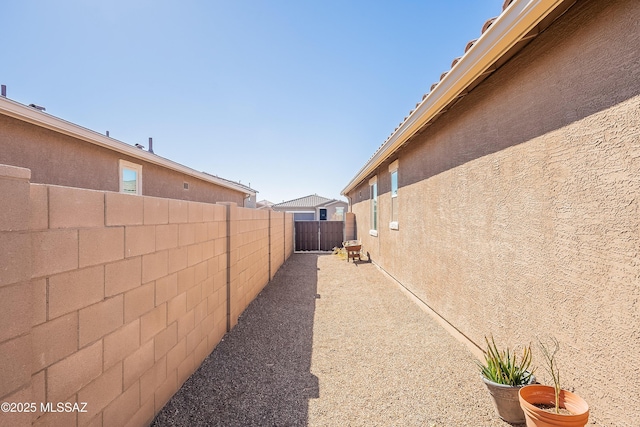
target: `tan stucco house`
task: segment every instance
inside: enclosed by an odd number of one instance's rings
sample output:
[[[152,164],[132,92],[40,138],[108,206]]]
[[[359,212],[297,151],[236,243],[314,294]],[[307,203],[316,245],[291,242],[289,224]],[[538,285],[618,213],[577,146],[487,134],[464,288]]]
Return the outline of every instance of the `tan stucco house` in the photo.
[[[639,384],[638,355],[640,350],[640,2],[634,0],[507,0],[501,15],[483,25],[480,37],[467,45],[465,52],[427,93],[365,165],[354,165],[355,175],[342,191],[356,217],[357,236],[373,261],[409,291],[413,298],[479,355],[485,336],[492,334],[505,345],[535,343],[537,337],[556,336],[561,346],[559,357],[563,385],[574,390],[591,405],[591,421],[599,425],[640,425],[640,397],[628,385]],[[540,369],[540,380],[545,382],[540,355],[533,354]]]
[[[152,153],[151,147],[144,148],[130,145],[51,115],[34,106],[27,106],[0,95],[0,164],[23,167],[31,170],[31,182],[90,189],[211,203],[222,202],[235,202],[238,206],[255,207],[256,189],[206,173],[200,172]]]
[[[314,194],[306,196],[272,205],[271,209],[278,212],[286,212],[293,213],[294,217],[294,221],[323,221],[327,220],[336,221],[344,221],[345,215],[348,208],[348,203],[340,200],[327,198]]]

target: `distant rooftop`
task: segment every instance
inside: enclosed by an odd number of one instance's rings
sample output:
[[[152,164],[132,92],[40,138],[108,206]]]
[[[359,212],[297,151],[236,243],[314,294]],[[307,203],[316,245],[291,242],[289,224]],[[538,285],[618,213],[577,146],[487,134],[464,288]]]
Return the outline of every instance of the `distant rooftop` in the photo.
[[[330,204],[335,202],[339,202],[339,200],[326,198],[316,194],[311,195],[279,203],[273,205],[273,208],[313,208]]]

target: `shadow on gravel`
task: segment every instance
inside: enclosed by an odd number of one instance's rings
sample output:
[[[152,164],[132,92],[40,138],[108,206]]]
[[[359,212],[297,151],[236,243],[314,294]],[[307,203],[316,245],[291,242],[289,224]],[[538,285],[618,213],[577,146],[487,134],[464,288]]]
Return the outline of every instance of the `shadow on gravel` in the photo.
[[[172,398],[153,421],[152,426],[303,426],[307,424],[308,414],[308,400],[319,396],[318,378],[310,373],[313,337],[313,324],[317,293],[317,264],[319,254],[293,254],[271,281],[240,317],[238,325],[228,333],[198,369]]]

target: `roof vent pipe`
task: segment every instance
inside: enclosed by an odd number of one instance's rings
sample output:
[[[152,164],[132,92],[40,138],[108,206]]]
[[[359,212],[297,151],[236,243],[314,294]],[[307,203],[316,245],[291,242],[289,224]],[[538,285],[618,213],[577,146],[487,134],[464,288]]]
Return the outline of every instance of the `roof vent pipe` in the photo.
[[[149,143],[148,147],[149,147],[148,151],[151,153],[154,153],[153,148],[153,142],[152,137],[149,137]]]
[[[2,84],[4,85],[1,85],[1,89],[0,93],[2,97],[6,97],[6,85]]]
[[[106,133],[106,136],[109,137],[110,135],[109,136],[109,131],[107,129]]]

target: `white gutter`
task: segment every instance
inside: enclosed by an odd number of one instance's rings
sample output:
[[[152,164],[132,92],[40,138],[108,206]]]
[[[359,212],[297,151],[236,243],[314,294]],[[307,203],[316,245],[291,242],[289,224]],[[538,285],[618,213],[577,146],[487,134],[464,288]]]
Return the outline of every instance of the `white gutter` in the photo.
[[[19,103],[4,97],[0,97],[0,113],[7,116],[44,128],[63,134],[139,159],[221,186],[240,192],[247,196],[255,195],[257,191],[233,183],[202,172],[197,171],[180,164],[96,132]]]
[[[342,191],[341,195],[345,195],[361,182],[388,158],[412,136],[437,115],[448,105],[465,91],[467,87],[485,72],[502,56],[518,42],[557,7],[565,0],[515,0],[494,22],[428,95],[393,134],[372,157]]]

